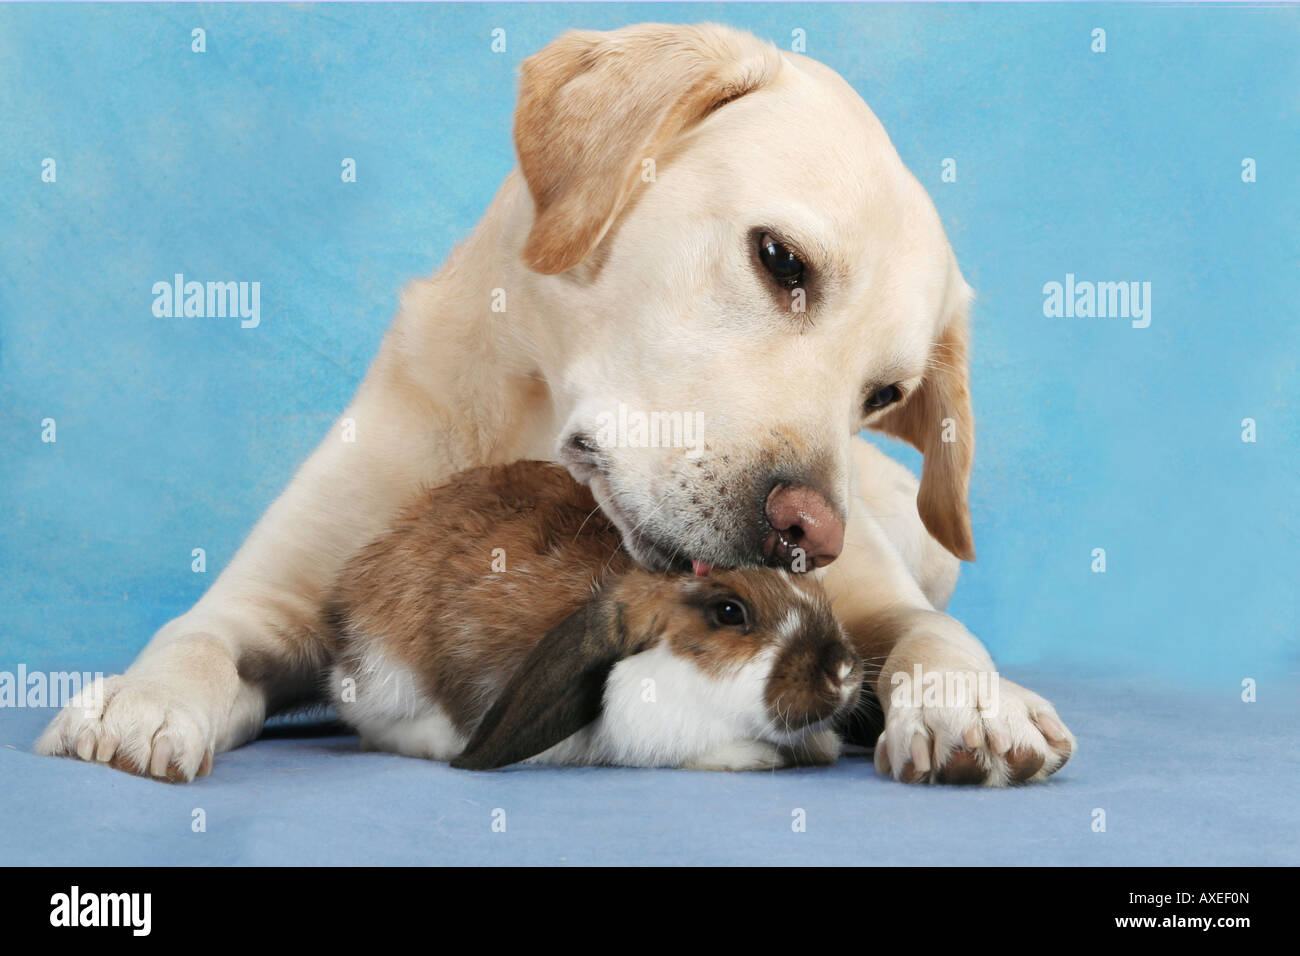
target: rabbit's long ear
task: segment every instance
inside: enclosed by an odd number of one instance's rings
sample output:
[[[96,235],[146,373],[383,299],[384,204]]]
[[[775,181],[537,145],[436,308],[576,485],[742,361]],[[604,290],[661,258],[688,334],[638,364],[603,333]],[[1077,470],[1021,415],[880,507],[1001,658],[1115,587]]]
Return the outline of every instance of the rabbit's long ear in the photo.
[[[606,620],[602,609],[593,603],[574,613],[546,634],[512,676],[475,731],[463,752],[450,763],[456,769],[493,770],[535,756],[582,729],[599,715],[606,679],[613,666],[626,654],[621,629]]]

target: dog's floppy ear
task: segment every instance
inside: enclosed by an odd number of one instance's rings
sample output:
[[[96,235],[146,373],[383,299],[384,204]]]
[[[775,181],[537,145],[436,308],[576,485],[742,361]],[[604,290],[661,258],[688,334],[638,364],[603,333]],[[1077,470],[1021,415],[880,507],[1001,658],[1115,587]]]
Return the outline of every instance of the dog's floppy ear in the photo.
[[[949,551],[963,560],[974,561],[975,555],[968,501],[968,489],[974,454],[974,419],[969,388],[967,319],[971,294],[965,283],[958,279],[942,331],[932,347],[923,383],[902,405],[884,414],[874,427],[909,442],[923,453],[924,461],[917,508],[927,531]]]
[[[678,134],[722,104],[761,86],[780,66],[777,50],[748,34],[711,24],[687,26],[647,24],[608,32],[576,31],[565,34],[523,62],[514,134],[521,169],[535,203],[536,217],[522,254],[529,268],[553,275],[576,266],[598,245],[637,185],[644,160],[653,159]]]
[[[593,603],[569,616],[545,635],[511,677],[474,732],[462,753],[450,762],[452,767],[473,770],[493,770],[535,756],[576,733],[599,716],[606,680],[612,667],[627,654],[622,628],[612,627],[602,606]]]

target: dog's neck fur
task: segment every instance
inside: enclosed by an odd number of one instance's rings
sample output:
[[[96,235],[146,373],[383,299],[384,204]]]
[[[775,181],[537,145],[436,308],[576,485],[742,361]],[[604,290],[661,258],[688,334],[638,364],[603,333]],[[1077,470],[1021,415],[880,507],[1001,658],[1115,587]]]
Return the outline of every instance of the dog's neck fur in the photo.
[[[520,258],[521,237],[527,236],[533,215],[532,199],[518,171],[509,174],[473,233],[453,250],[442,267],[431,278],[412,281],[402,293],[400,311],[367,378],[395,382],[408,409],[439,423],[435,456],[445,460],[444,471],[525,458],[552,459],[559,426],[550,380],[560,346],[554,331],[534,321],[544,311],[532,306],[540,293],[539,284],[557,280],[530,272]]]

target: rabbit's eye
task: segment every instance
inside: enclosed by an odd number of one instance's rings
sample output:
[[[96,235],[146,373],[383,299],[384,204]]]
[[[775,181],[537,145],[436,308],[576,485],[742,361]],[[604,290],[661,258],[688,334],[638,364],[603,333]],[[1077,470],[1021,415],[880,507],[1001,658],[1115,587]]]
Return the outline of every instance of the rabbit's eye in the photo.
[[[719,600],[712,603],[709,608],[710,621],[716,626],[735,627],[746,627],[749,622],[749,615],[748,610],[744,604],[738,600],[729,598]]]

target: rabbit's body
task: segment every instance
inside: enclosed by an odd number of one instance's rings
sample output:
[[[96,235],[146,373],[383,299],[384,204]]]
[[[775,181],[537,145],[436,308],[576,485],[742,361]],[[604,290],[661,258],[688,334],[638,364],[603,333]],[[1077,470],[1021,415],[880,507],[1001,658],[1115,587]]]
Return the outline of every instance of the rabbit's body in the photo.
[[[330,692],[340,712],[370,747],[470,766],[497,766],[518,760],[552,763],[750,768],[834,761],[840,745],[830,720],[857,699],[861,669],[816,582],[775,570],[722,571],[705,577],[651,573],[637,568],[620,543],[619,534],[585,489],[560,468],[537,461],[472,469],[421,495],[384,534],[350,560],[339,581],[332,607],[336,651]],[[744,615],[743,624],[720,623],[718,608]]]

